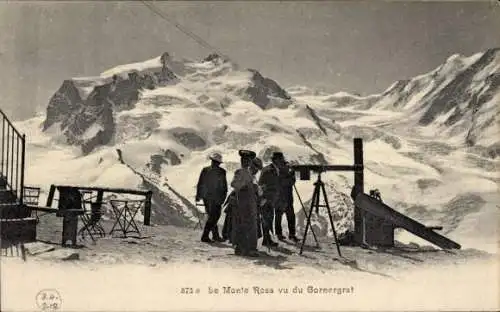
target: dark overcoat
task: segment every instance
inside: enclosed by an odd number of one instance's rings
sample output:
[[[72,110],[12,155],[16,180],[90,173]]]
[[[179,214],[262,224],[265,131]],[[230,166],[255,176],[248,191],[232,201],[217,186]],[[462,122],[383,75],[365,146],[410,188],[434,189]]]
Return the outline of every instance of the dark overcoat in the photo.
[[[244,252],[249,251],[255,251],[257,248],[258,233],[257,226],[257,212],[258,204],[257,191],[253,181],[253,177],[247,169],[238,169],[235,173],[234,178],[231,183],[235,193],[235,205],[231,207],[232,211],[231,217],[232,221],[232,229],[231,242],[239,249]]]
[[[197,193],[196,195],[197,199],[202,199],[205,201],[213,203],[213,205],[218,206],[222,206],[226,198],[228,190],[226,175],[226,170],[220,167],[209,166],[202,169],[199,178],[197,185]]]

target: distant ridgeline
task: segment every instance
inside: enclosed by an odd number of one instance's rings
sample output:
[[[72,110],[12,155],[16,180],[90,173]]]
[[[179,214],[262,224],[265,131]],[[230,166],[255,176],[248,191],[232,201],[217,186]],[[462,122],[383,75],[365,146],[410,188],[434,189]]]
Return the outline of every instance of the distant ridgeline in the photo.
[[[59,89],[51,98],[47,108],[46,119],[43,125],[44,131],[54,126],[58,127],[66,138],[68,144],[81,146],[84,154],[88,154],[98,146],[110,143],[115,135],[116,125],[113,114],[119,111],[133,109],[144,91],[177,84],[185,77],[189,75],[194,76],[198,79],[204,79],[196,75],[196,66],[189,66],[197,63],[186,61],[176,61],[167,52],[159,57],[142,63],[122,65],[103,73],[99,77],[77,78],[65,80]],[[257,70],[247,69],[251,74],[246,89],[240,92],[243,99],[253,102],[264,110],[273,97],[285,100],[292,100],[288,93],[274,81],[264,77]],[[232,71],[237,68],[228,61],[216,54],[211,54],[200,63],[210,62],[217,64],[229,64]]]

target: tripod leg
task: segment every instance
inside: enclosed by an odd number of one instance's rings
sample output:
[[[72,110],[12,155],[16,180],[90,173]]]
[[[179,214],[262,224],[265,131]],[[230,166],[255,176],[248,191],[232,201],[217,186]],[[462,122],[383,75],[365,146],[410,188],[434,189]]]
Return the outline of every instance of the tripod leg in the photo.
[[[307,221],[303,239],[299,254],[302,254],[306,239],[311,220],[311,217],[314,210],[312,209],[317,206],[317,202],[319,199],[319,192],[320,190],[318,185],[316,183],[311,201],[311,204],[309,213],[307,216]]]
[[[301,205],[303,211],[307,219],[308,218],[310,217],[305,209],[304,205],[302,201],[299,193],[295,185],[294,184],[294,188],[297,196]],[[312,233],[317,246],[319,246],[319,243],[315,233],[312,227],[311,226],[311,231]]]
[[[335,242],[339,256],[342,257],[340,249],[335,228],[331,211],[330,206],[328,200],[326,191],[325,186],[322,182],[321,184],[321,189],[323,193],[323,196],[328,213],[331,227],[332,227],[333,235],[334,233]]]

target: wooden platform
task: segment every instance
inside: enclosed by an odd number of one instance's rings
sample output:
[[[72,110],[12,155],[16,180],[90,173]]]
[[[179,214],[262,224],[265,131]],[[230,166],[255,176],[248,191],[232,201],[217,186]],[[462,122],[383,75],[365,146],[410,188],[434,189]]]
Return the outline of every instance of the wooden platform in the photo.
[[[36,218],[27,217],[29,218],[7,219],[0,219],[0,238],[2,242],[2,245],[10,243],[23,243],[32,242],[36,241]]]
[[[444,249],[458,249],[462,248],[459,244],[434,231],[440,228],[432,227],[428,227],[398,212],[382,202],[366,194],[362,193],[357,195],[355,202],[355,206],[362,210],[364,215],[363,223],[363,227],[359,229],[365,239],[365,243],[376,245],[390,246],[394,245],[394,236],[393,232],[395,228],[401,228]]]

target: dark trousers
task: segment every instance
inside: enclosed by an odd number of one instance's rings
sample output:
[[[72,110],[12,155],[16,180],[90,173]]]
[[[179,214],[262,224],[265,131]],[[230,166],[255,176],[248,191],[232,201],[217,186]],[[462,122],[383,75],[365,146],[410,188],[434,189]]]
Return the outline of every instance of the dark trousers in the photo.
[[[208,200],[203,200],[208,217],[204,228],[203,235],[204,238],[208,238],[209,234],[212,233],[213,239],[220,238],[217,225],[221,215],[222,205]]]
[[[273,233],[273,223],[275,215],[275,210],[274,208],[271,204],[267,203],[262,207],[262,218],[263,238],[264,242],[272,240],[271,239],[271,233]]]
[[[288,206],[285,211],[279,210],[276,211],[275,221],[275,225],[276,235],[279,236],[283,236],[282,225],[282,218],[285,213],[286,217],[288,226],[288,231],[289,237],[295,236],[296,234],[296,230],[295,226],[296,224],[295,213],[293,207],[293,205],[288,205]]]
[[[231,240],[232,223],[232,219],[231,217],[232,211],[230,210],[229,209],[226,213],[225,219],[222,231],[222,238],[226,239],[227,240]]]

